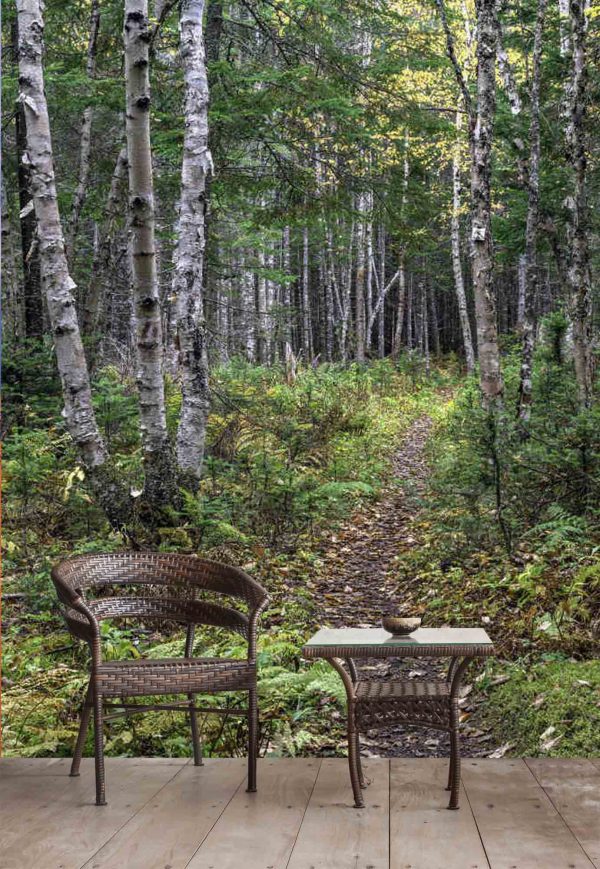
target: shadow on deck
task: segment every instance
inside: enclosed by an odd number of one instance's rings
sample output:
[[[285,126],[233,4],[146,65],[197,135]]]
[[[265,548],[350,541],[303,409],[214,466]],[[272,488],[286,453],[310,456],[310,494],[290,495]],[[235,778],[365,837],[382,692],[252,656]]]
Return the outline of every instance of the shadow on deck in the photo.
[[[109,759],[107,763],[107,807],[94,806],[93,761],[84,759],[80,778],[69,779],[66,759],[0,759],[0,866],[4,869],[211,869],[433,869],[588,869],[600,866],[600,761],[569,759],[464,760],[460,811],[447,811],[446,761],[433,759],[368,759],[363,766],[372,783],[366,791],[366,809],[354,810],[346,762],[340,759],[266,759],[259,762],[259,792],[245,793],[245,762],[240,759],[209,760],[199,769],[184,759]]]

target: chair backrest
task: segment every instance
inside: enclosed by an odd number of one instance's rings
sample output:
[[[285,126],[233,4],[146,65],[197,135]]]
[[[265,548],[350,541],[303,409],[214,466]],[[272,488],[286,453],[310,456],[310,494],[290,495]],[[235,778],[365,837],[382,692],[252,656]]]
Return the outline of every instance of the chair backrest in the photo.
[[[268,598],[265,589],[241,569],[195,556],[166,553],[125,551],[114,553],[95,553],[66,559],[53,568],[52,577],[59,598],[64,605],[69,628],[78,636],[88,639],[88,632],[82,625],[81,614],[77,612],[77,599],[83,597],[98,620],[105,618],[131,618],[175,621],[185,624],[215,625],[233,630],[247,637],[254,614],[263,608]],[[248,613],[221,604],[221,595],[247,604]]]

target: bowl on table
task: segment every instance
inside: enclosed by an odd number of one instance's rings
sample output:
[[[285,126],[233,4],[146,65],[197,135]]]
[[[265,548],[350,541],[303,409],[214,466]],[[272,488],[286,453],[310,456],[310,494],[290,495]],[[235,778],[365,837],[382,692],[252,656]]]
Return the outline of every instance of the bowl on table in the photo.
[[[422,621],[420,617],[383,616],[382,623],[383,628],[394,636],[405,636],[410,634],[420,626]]]

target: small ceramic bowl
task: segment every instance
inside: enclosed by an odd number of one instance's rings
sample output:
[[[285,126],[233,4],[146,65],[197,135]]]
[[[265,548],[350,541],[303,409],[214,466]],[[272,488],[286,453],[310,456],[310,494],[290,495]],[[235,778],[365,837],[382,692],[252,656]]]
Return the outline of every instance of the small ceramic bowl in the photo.
[[[401,636],[410,634],[420,626],[422,621],[420,617],[408,617],[386,616],[382,618],[382,625],[385,630],[396,636]]]

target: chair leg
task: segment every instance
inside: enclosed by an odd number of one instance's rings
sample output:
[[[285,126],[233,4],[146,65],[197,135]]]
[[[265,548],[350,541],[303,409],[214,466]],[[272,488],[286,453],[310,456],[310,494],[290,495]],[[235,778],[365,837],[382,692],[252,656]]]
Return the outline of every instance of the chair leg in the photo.
[[[249,689],[248,708],[248,775],[247,792],[256,792],[257,788],[257,761],[258,739],[258,708],[256,686]]]
[[[91,683],[88,686],[85,699],[80,712],[80,724],[69,775],[73,777],[79,776],[79,772],[80,764],[89,726],[92,709],[92,692]]]
[[[450,734],[451,752],[449,776],[449,782],[451,794],[448,809],[454,810],[459,808],[459,798],[461,774],[461,767],[459,733],[458,708],[453,706],[451,713],[451,729]]]
[[[359,731],[355,728],[354,735],[356,764],[359,782],[361,789],[365,789],[370,783],[365,779],[362,767],[362,761],[360,753],[360,736]]]
[[[364,801],[361,786],[361,778],[359,752],[359,743],[355,717],[354,704],[349,702],[348,705],[348,753],[349,769],[355,804],[355,808],[364,808]]]
[[[94,690],[93,706],[94,712],[94,731],[95,753],[96,795],[96,806],[106,805],[105,792],[105,776],[104,755],[103,732],[103,696]]]
[[[190,694],[188,697],[190,701],[190,714],[189,712],[191,730],[194,759],[195,766],[202,766],[203,764],[202,745],[199,734],[197,715],[196,711],[193,708],[195,704],[195,695]]]

